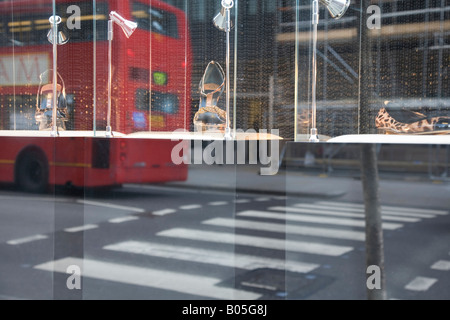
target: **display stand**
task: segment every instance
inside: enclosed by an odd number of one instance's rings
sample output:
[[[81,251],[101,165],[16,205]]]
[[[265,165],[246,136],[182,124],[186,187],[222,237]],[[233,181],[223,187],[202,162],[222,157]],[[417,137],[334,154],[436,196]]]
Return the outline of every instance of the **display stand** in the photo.
[[[430,145],[443,144],[450,144],[450,135],[394,135],[372,134],[366,135],[348,135],[340,136],[332,138],[327,141],[329,143],[358,143],[381,144],[426,144]]]

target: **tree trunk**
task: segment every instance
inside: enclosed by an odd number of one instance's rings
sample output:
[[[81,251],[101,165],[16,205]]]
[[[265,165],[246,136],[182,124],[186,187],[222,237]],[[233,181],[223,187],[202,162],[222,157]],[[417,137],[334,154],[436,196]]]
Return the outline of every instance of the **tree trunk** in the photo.
[[[367,286],[368,300],[386,300],[386,295],[384,261],[384,250],[381,206],[379,196],[379,183],[377,157],[375,144],[361,144],[361,167],[362,181],[364,196],[366,224],[366,264],[367,270],[375,266],[379,272],[377,275],[380,286],[379,288],[372,288]]]
[[[363,144],[361,147],[361,171],[363,188],[365,205],[366,227],[366,257],[367,273],[372,272],[374,266],[379,274],[374,275],[379,278],[379,288],[374,288],[369,286],[369,278],[367,285],[367,294],[369,300],[382,300],[386,299],[385,277],[384,266],[384,251],[381,207],[379,197],[379,182],[377,156],[375,144]],[[362,134],[370,134],[374,125],[374,120],[371,116],[370,107],[370,103],[373,96],[373,90],[371,73],[372,69],[371,53],[372,49],[371,40],[367,23],[369,16],[367,12],[368,7],[372,4],[370,0],[361,0],[360,28],[361,36],[360,76],[359,113],[359,132]]]

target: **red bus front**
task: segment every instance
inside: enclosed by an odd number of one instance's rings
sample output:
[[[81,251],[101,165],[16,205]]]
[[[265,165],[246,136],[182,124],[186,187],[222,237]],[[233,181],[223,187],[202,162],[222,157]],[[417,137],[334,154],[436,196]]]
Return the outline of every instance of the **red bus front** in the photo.
[[[112,66],[113,74],[112,97],[112,130],[125,134],[146,131],[160,131],[169,132],[179,129],[188,129],[190,124],[191,78],[191,48],[186,17],[184,12],[163,2],[150,0],[73,1],[56,0],[56,14],[62,18],[62,23],[57,27],[68,35],[69,42],[57,48],[57,69],[65,84],[68,113],[67,131],[95,131],[105,131],[107,120],[108,28],[109,12],[116,11],[125,18],[138,23],[138,28],[128,40],[118,26],[114,25],[114,38],[112,42]],[[49,0],[17,0],[0,3],[0,130],[31,130],[30,134],[39,129],[35,119],[37,92],[41,82],[40,75],[52,67],[52,47],[46,35],[50,29],[49,19],[53,14],[53,2]],[[169,159],[174,144],[169,140],[127,139],[126,149],[110,153],[111,166],[107,169],[114,170],[114,184],[130,182],[142,183],[184,180],[187,176],[187,166],[172,167]],[[111,183],[95,177],[103,176],[105,168],[85,167],[83,176],[94,178],[82,183],[91,186]],[[48,154],[49,159],[67,156],[74,149],[69,147],[55,149],[55,154]],[[69,180],[78,181],[73,176],[50,177],[50,182],[59,184]],[[60,170],[62,175],[80,170]],[[50,162],[50,167],[60,162]],[[124,145],[117,141],[113,145]]]
[[[58,71],[65,80],[70,119],[67,125],[69,130],[104,130],[106,126],[108,56],[107,23],[111,11],[115,10],[124,17],[138,23],[138,28],[129,40],[116,25],[112,54],[113,58],[112,123],[113,130],[125,133],[141,131],[171,131],[182,128],[189,129],[190,117],[191,49],[186,17],[184,12],[163,2],[146,0],[108,1],[78,1],[56,0],[56,14],[63,18],[60,27],[69,37],[69,43],[58,47]],[[0,64],[0,97],[1,111],[0,130],[19,129],[36,129],[34,118],[35,101],[39,83],[39,75],[52,67],[52,46],[47,39],[47,33],[50,28],[48,20],[53,13],[51,0],[42,1],[18,0],[0,4],[1,21]]]

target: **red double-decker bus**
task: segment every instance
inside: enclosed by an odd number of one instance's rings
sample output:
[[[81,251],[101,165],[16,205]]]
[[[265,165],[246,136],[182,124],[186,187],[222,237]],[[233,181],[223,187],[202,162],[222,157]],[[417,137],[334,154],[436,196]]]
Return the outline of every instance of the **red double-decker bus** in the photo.
[[[0,182],[16,182],[29,190],[42,190],[45,185],[69,183],[80,186],[92,186],[118,185],[128,182],[157,182],[186,179],[188,168],[172,165],[169,159],[174,142],[164,138],[134,139],[126,135],[137,132],[170,132],[177,129],[188,129],[190,122],[191,45],[185,12],[163,2],[152,0],[69,1],[65,0],[14,0],[0,3],[0,145]],[[64,82],[67,108],[66,130],[55,138],[40,130],[35,118],[37,93],[41,83],[40,75],[52,68],[52,46],[48,40],[47,34],[51,27],[49,19],[53,14],[53,5],[62,21],[58,28],[66,34],[69,40],[66,44],[58,46],[58,59],[57,70]],[[111,126],[115,134],[114,138],[105,140],[104,133],[107,123],[108,81],[108,21],[110,11],[115,11],[127,19],[137,22],[138,28],[128,40],[116,24],[112,49],[112,103]]]

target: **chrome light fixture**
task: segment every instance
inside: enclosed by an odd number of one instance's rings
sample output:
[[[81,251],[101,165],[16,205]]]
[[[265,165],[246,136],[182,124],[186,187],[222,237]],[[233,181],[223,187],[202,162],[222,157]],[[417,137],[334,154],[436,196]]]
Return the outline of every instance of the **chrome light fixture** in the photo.
[[[107,118],[106,137],[112,137],[111,117],[112,101],[111,94],[112,96],[112,43],[114,36],[114,23],[120,26],[126,37],[129,38],[134,32],[138,26],[138,24],[134,22],[127,20],[114,11],[109,14],[110,19],[108,22],[108,39],[109,43],[108,54],[108,103]]]
[[[53,45],[53,83],[52,120],[52,129],[51,134],[54,138],[58,135],[57,120],[57,113],[58,101],[57,90],[58,86],[57,57],[57,46],[65,44],[69,41],[68,37],[65,35],[63,31],[58,31],[58,26],[62,21],[61,17],[56,15],[52,15],[49,19],[50,25],[51,23],[51,28],[48,33],[47,36],[48,41]]]
[[[215,16],[213,20],[214,24],[218,29],[222,31],[226,31],[227,29],[227,15],[226,10],[227,10],[222,3],[222,7],[220,12]],[[230,19],[230,29],[233,28],[233,23]]]
[[[319,16],[319,0],[313,0],[312,16],[313,32],[313,54],[312,69],[313,67],[312,76],[312,125],[310,137],[309,142],[320,142],[317,128],[317,101],[316,103],[317,95],[316,93],[317,89],[317,44]],[[334,19],[338,19],[342,17],[346,12],[349,7],[351,0],[320,0],[321,3],[326,6],[331,15]]]
[[[138,24],[136,23],[125,19],[116,12],[113,10],[110,14],[110,19],[121,27],[123,31],[127,38],[131,38],[130,37],[138,27]]]
[[[321,3],[327,7],[332,18],[337,19],[341,18],[346,12],[349,7],[351,0],[320,0]]]
[[[61,22],[62,21],[60,17],[58,16],[52,16],[48,19],[52,27],[49,31],[47,35],[47,37],[48,41],[52,44],[54,44],[55,40],[55,36],[53,35],[57,34],[56,39],[56,43],[57,45],[61,45],[66,44],[69,40],[66,34],[62,31],[58,31],[58,26]],[[56,27],[56,32],[54,29],[55,25]]]
[[[226,32],[226,125],[224,139],[227,140],[231,140],[232,138],[231,130],[230,125],[230,32],[232,28],[231,15],[231,10],[234,6],[234,0],[221,0],[222,7],[220,12],[214,17],[213,22],[216,27],[220,30]]]

